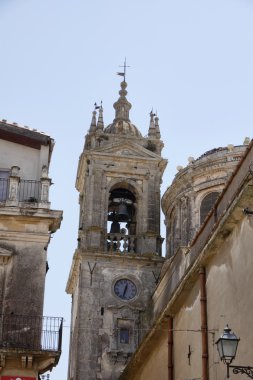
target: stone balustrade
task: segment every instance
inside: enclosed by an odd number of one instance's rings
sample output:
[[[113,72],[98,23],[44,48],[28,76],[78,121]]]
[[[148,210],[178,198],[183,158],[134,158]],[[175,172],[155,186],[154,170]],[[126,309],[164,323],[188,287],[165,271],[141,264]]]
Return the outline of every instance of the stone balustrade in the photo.
[[[127,235],[119,233],[115,233],[111,234],[107,234],[107,251],[112,253],[116,252],[124,254],[131,254],[135,253],[135,246],[136,236],[134,235]]]

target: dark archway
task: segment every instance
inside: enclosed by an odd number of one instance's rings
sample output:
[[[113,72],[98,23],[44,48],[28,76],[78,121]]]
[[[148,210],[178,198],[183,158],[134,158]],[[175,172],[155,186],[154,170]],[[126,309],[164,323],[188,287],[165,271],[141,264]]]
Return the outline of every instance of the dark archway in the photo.
[[[220,193],[218,192],[211,192],[204,197],[201,203],[200,210],[200,225],[204,222],[208,214],[213,207]]]

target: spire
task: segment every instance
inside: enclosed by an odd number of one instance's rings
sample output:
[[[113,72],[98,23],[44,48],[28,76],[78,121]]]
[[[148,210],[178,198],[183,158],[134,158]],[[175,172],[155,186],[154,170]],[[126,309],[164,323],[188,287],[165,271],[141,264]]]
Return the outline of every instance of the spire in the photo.
[[[154,118],[155,114],[153,112],[153,108],[150,113],[150,123],[148,132],[148,136],[151,137],[156,137],[156,129],[154,121]]]
[[[99,113],[97,125],[97,129],[102,131],[104,127],[103,115],[103,111],[102,102],[101,100],[101,106],[99,108]]]
[[[90,126],[89,132],[95,132],[96,130],[96,115],[97,113],[95,109],[92,114],[92,118]]]
[[[126,98],[127,92],[126,90],[127,84],[124,80],[122,83],[121,81],[121,89],[119,92],[120,97],[119,98],[117,102],[115,102],[113,106],[115,110],[115,117],[114,121],[122,120],[123,121],[130,121],[129,116],[129,112],[132,106],[128,101]]]
[[[156,112],[155,121],[156,137],[158,139],[162,138],[161,137],[159,125],[159,119],[157,115],[157,114]]]

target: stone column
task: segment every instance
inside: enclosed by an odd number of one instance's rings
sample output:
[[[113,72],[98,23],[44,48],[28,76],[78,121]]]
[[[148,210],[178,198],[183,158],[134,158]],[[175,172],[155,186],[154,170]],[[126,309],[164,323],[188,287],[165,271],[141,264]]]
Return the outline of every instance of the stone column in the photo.
[[[17,166],[12,166],[11,169],[11,174],[9,177],[9,183],[8,198],[6,204],[6,206],[18,206],[19,199],[18,198],[18,193],[20,178],[19,174],[20,168]]]
[[[49,196],[49,189],[51,185],[51,180],[48,176],[48,168],[45,164],[42,168],[41,179],[40,178],[41,186],[40,197],[39,201],[40,205],[39,207],[45,208],[49,208],[50,207]]]

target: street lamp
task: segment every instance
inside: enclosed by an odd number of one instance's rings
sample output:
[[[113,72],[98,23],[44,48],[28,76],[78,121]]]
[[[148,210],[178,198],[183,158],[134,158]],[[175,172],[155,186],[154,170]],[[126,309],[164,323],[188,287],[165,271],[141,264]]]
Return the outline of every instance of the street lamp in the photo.
[[[223,361],[227,366],[227,378],[229,378],[229,368],[232,368],[234,374],[245,374],[249,377],[253,379],[253,367],[247,366],[234,366],[230,365],[235,358],[237,350],[237,347],[240,339],[236,337],[236,336],[227,325],[224,329],[223,334],[216,342],[218,351],[221,361]]]

